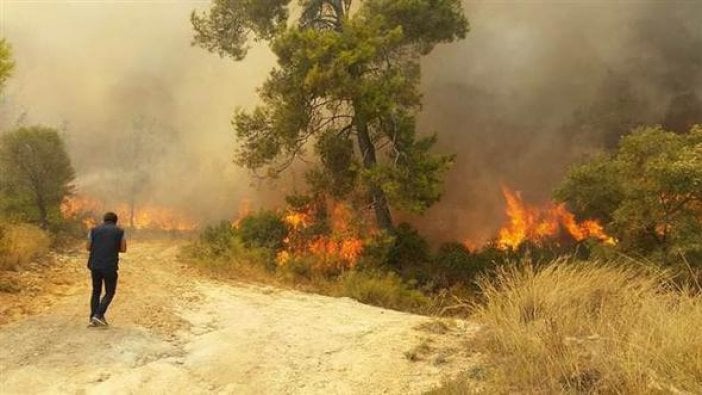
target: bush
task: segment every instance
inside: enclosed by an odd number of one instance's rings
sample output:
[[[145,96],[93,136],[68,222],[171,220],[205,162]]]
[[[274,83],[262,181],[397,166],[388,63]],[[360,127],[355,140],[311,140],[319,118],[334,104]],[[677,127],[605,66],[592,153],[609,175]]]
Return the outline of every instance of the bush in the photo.
[[[488,266],[485,261],[476,259],[462,243],[452,242],[441,245],[433,260],[432,271],[432,276],[437,286],[443,288],[447,288],[456,284],[468,285],[474,281],[476,275],[486,270]]]
[[[210,228],[206,237],[204,232],[200,240],[183,248],[181,257],[198,268],[221,275],[259,281],[266,280],[275,269],[275,253],[269,249],[261,248],[247,248],[237,235],[226,238],[226,232],[222,226]],[[209,241],[202,241],[203,237]]]
[[[383,231],[375,233],[365,240],[364,239],[363,252],[358,261],[355,268],[360,271],[371,270],[387,269],[390,255],[394,249],[396,239],[388,233]]]
[[[261,211],[259,213],[247,216],[242,219],[238,226],[238,232],[242,240],[247,247],[258,247],[267,248],[276,251],[280,251],[284,246],[284,241],[288,235],[289,230],[281,215],[273,211]]]
[[[557,393],[702,393],[702,337],[698,334],[702,323],[702,298],[688,289],[675,288],[669,281],[669,275],[613,264],[601,265],[596,262],[574,263],[560,261],[536,270],[533,266],[503,268],[494,279],[485,279],[479,284],[485,301],[477,307],[474,318],[485,327],[475,347],[487,356],[487,384],[496,392]]]
[[[429,300],[421,292],[412,289],[407,285],[396,275],[392,273],[384,274],[379,274],[354,271],[346,273],[341,279],[341,295],[350,297],[362,303],[364,303],[397,310],[408,310],[415,311],[429,304]]]
[[[51,244],[51,239],[48,233],[35,226],[27,224],[0,224],[0,270],[15,270],[20,266],[29,262],[34,259],[47,253]]]
[[[315,257],[309,256],[292,256],[283,263],[278,265],[277,268],[278,275],[285,281],[294,284],[302,282],[307,282],[313,279],[313,277],[317,276],[321,278],[321,274],[319,270],[315,270],[316,262]]]
[[[388,255],[388,264],[405,279],[409,279],[423,284],[428,282],[431,278],[429,271],[429,265],[431,261],[431,253],[429,243],[414,229],[409,224],[401,223],[395,231],[395,241]]]
[[[71,184],[75,177],[74,171],[63,140],[57,130],[40,126],[22,127],[0,135],[0,209],[4,215],[40,225],[44,229],[49,229],[50,225],[61,222],[60,206],[65,197],[70,195],[73,188]]]
[[[231,250],[233,241],[236,235],[236,231],[229,222],[223,221],[216,225],[210,225],[205,228],[200,235],[198,242],[191,246],[191,256],[203,258],[215,258],[224,256]]]

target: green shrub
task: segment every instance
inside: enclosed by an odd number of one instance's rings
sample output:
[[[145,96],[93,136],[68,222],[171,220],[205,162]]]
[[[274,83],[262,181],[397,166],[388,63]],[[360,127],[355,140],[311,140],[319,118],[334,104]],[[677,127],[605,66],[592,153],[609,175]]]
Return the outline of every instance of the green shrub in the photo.
[[[280,214],[273,211],[263,211],[244,217],[240,222],[237,230],[242,240],[247,247],[261,247],[270,249],[274,251],[280,251],[284,246],[284,241],[288,235],[289,229]]]
[[[199,240],[194,247],[193,254],[208,257],[220,257],[226,255],[232,247],[232,242],[236,235],[236,231],[228,221],[223,221],[216,225],[207,226],[200,235]]]
[[[277,265],[277,270],[278,274],[284,281],[292,283],[307,282],[313,278],[318,273],[315,269],[316,262],[315,261],[315,257],[311,256],[294,256],[284,262],[284,264]]]
[[[60,206],[65,197],[71,195],[75,174],[65,144],[58,130],[41,126],[21,127],[4,133],[0,137],[0,206],[1,214],[26,222],[37,224],[43,229],[48,229],[51,225],[61,222]]]
[[[429,243],[414,229],[409,224],[403,223],[397,227],[395,234],[395,241],[388,255],[388,264],[404,278],[416,281],[420,283],[425,283],[431,280],[431,275],[428,271],[431,260],[431,253]]]
[[[233,234],[228,239],[224,237],[226,233],[223,228],[218,226],[210,229],[205,238],[209,241],[200,240],[183,248],[181,257],[200,269],[239,278],[250,279],[258,281],[270,276],[271,272],[275,271],[275,252],[265,248],[247,248],[237,235]]]
[[[394,248],[395,242],[395,238],[386,232],[377,232],[369,238],[364,241],[363,252],[356,266],[356,270],[362,271],[384,269],[388,267],[389,257]]]
[[[406,284],[394,273],[382,274],[354,271],[346,273],[341,279],[341,296],[348,296],[362,303],[369,304],[391,309],[416,311],[429,304],[429,299],[420,292],[411,288]]]
[[[473,277],[478,270],[475,266],[470,252],[463,244],[456,242],[442,244],[433,260],[432,271],[434,281],[438,287],[446,288],[454,284],[459,283],[466,284],[472,281]]]

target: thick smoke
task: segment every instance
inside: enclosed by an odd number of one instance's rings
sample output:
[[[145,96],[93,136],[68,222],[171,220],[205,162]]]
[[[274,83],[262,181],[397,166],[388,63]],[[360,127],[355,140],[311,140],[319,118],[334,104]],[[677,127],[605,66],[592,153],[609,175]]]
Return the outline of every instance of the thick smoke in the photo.
[[[16,69],[0,106],[0,128],[7,129],[17,125],[44,124],[63,129],[77,173],[78,192],[98,197],[109,205],[134,201],[137,208],[146,204],[170,206],[207,221],[230,217],[235,214],[242,199],[252,199],[254,206],[278,197],[265,186],[257,189],[248,173],[231,164],[235,144],[229,121],[236,106],[250,106],[256,102],[256,88],[265,78],[273,59],[267,50],[255,47],[245,63],[237,63],[219,58],[191,45],[192,30],[188,13],[209,3],[199,1],[157,2],[121,1],[117,2],[1,1],[0,18],[2,33],[13,45]]]
[[[469,1],[464,4],[473,29],[465,41],[439,47],[424,63],[425,104],[421,122],[423,130],[439,133],[440,150],[457,154],[457,163],[448,178],[444,200],[415,222],[437,240],[485,240],[494,235],[504,218],[500,183],[522,190],[527,201],[545,202],[569,165],[588,153],[614,146],[619,137],[635,125],[660,123],[681,132],[694,122],[702,122],[702,3],[689,1],[648,2],[572,1]],[[0,33],[13,44],[18,68],[0,105],[0,127],[6,129],[20,123],[42,123],[63,128],[78,172],[80,190],[116,202],[130,199],[178,207],[207,221],[232,215],[245,197],[255,206],[270,204],[294,187],[304,188],[301,173],[286,176],[286,188],[253,185],[250,175],[230,164],[235,143],[229,120],[235,107],[255,105],[257,90],[275,61],[265,48],[254,48],[245,62],[235,63],[190,46],[192,31],[188,19],[191,9],[208,7],[209,1],[153,1],[55,2],[0,0]]]
[[[471,2],[464,3],[473,28],[466,41],[438,48],[425,63],[424,74],[425,105],[422,122],[424,130],[439,132],[441,149],[458,154],[456,165],[448,178],[444,200],[416,222],[429,234],[439,239],[483,241],[495,235],[504,218],[500,183],[522,191],[525,199],[534,202],[546,202],[569,165],[595,151],[614,147],[621,135],[640,124],[660,124],[681,133],[702,119],[702,2],[556,2]]]

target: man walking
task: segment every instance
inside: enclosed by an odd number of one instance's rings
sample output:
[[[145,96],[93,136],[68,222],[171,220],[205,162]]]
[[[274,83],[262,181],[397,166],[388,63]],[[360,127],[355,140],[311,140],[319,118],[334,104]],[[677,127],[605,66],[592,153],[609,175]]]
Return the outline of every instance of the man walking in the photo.
[[[119,253],[126,253],[126,241],[124,237],[124,230],[117,226],[118,217],[115,213],[109,212],[104,215],[102,224],[91,229],[87,241],[86,248],[89,252],[88,267],[91,271],[92,281],[92,295],[90,305],[91,309],[89,327],[104,327],[109,326],[104,316],[115,294],[118,276]],[[104,283],[105,295],[100,299]]]

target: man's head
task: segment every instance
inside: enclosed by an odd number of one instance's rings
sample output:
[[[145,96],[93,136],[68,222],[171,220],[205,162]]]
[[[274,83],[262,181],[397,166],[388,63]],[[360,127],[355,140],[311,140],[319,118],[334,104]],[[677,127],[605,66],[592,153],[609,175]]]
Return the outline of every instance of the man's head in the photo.
[[[103,217],[103,221],[107,223],[111,223],[116,224],[118,221],[118,217],[115,213],[111,212],[106,212]]]

